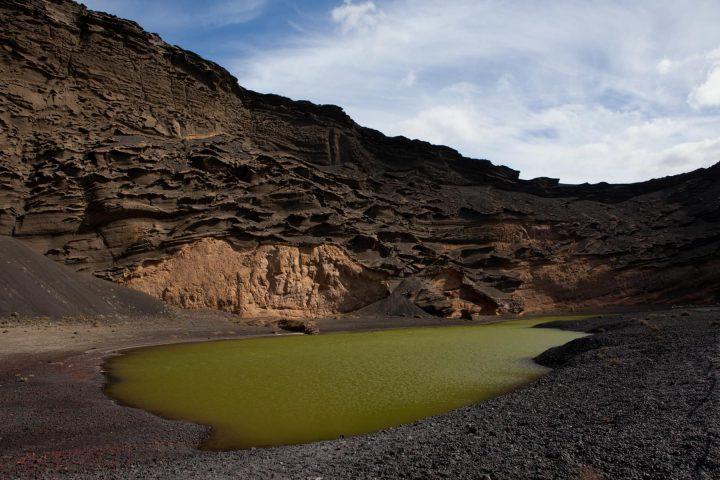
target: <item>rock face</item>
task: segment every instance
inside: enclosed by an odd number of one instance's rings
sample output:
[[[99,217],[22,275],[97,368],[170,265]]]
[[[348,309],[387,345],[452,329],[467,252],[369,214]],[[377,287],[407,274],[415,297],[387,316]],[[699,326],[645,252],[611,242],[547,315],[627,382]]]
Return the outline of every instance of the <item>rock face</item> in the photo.
[[[682,175],[632,185],[562,185],[551,179],[520,180],[515,170],[463,157],[452,149],[403,138],[390,138],[356,124],[338,107],[315,105],[247,91],[223,68],[167,43],[131,22],[94,12],[66,0],[0,0],[0,211],[0,234],[15,236],[46,256],[80,270],[130,285],[180,305],[222,308],[244,314],[321,314],[342,312],[369,304],[401,285],[407,299],[431,314],[455,317],[605,305],[665,302],[716,302],[720,294],[720,165]]]
[[[388,293],[383,274],[369,270],[356,263],[340,248],[334,245],[299,247],[283,245],[264,245],[238,251],[224,241],[207,238],[182,247],[177,253],[154,264],[129,268],[120,280],[125,286],[145,292],[170,304],[190,308],[211,308],[233,312],[245,317],[264,316],[323,316],[341,312],[349,312],[386,297]]]

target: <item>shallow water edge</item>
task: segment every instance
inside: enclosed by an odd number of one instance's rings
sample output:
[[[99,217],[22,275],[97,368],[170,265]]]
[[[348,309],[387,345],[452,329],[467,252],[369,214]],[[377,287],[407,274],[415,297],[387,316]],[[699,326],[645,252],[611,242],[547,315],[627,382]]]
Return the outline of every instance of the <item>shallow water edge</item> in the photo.
[[[534,363],[531,359],[546,349],[585,335],[553,329],[532,329],[533,325],[560,319],[578,319],[582,316],[540,318],[473,326],[411,328],[358,333],[336,333],[314,337],[300,336],[248,339],[147,347],[127,352],[106,362],[107,381],[105,392],[120,403],[150,411],[166,418],[189,421],[211,426],[212,434],[202,445],[203,449],[222,450],[303,443],[366,433],[407,423],[501,395],[538,378],[549,370]]]

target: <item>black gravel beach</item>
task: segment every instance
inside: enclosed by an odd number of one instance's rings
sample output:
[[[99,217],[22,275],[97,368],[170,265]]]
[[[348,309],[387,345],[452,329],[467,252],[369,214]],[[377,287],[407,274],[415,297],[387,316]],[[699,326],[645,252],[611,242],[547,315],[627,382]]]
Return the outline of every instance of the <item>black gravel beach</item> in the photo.
[[[559,322],[545,326],[585,331],[592,335],[540,354],[537,360],[555,369],[537,381],[502,397],[408,425],[363,436],[303,445],[229,452],[203,452],[195,449],[207,432],[206,427],[161,419],[143,411],[118,405],[102,394],[104,378],[99,368],[104,358],[115,349],[139,343],[140,338],[117,336],[123,326],[115,326],[114,340],[92,339],[96,346],[89,350],[35,355],[33,364],[18,353],[2,359],[0,398],[0,475],[4,478],[53,478],[61,475],[72,478],[329,478],[627,479],[720,479],[720,398],[716,387],[720,357],[720,308],[698,308],[600,316],[584,320]],[[186,327],[185,340],[213,338],[223,333],[218,322],[212,331]],[[145,340],[158,343],[169,335],[148,327]],[[234,336],[265,334],[263,328],[236,328]]]

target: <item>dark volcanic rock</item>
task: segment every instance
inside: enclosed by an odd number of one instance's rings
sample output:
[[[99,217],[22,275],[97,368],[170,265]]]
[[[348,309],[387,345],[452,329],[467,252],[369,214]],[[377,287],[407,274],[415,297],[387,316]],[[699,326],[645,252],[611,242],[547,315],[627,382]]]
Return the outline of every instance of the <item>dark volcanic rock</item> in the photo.
[[[565,365],[574,358],[582,354],[602,347],[606,345],[603,338],[594,336],[581,338],[571,341],[563,345],[549,349],[537,356],[534,360],[541,365],[552,368],[556,368]]]
[[[359,309],[355,313],[362,316],[373,317],[413,317],[417,318],[426,317],[430,317],[430,315],[419,307],[409,299],[409,294],[401,291],[401,288],[397,288],[391,295],[383,299]]]
[[[390,138],[354,123],[340,108],[247,91],[225,70],[142,30],[137,24],[92,11],[66,0],[1,0],[0,7],[0,234],[15,236],[43,254],[80,270],[121,282],[183,306],[220,308],[245,315],[346,312],[377,301],[402,277],[417,280],[408,299],[429,313],[452,317],[535,311],[594,305],[717,301],[720,282],[720,165],[682,175],[630,185],[562,185],[551,179],[520,180],[515,170],[463,157],[452,149],[400,137]],[[193,263],[201,238],[214,243],[201,246],[232,258],[222,273]]]
[[[277,327],[283,330],[298,333],[303,333],[309,335],[315,335],[320,333],[317,323],[313,320],[286,319],[282,319],[276,322]]]

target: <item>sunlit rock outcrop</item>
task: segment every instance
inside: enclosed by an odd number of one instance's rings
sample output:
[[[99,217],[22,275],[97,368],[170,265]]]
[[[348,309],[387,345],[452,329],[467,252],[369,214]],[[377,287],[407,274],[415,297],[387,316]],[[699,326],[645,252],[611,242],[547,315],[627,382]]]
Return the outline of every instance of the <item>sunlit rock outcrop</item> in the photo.
[[[147,293],[174,305],[186,308],[209,308],[227,311],[246,317],[265,316],[315,317],[352,311],[388,296],[388,289],[384,282],[385,275],[365,268],[355,262],[339,247],[331,245],[300,247],[280,245],[263,245],[252,249],[236,250],[223,240],[204,239],[197,242],[183,246],[177,252],[158,262],[127,269],[120,281],[124,285]]]

